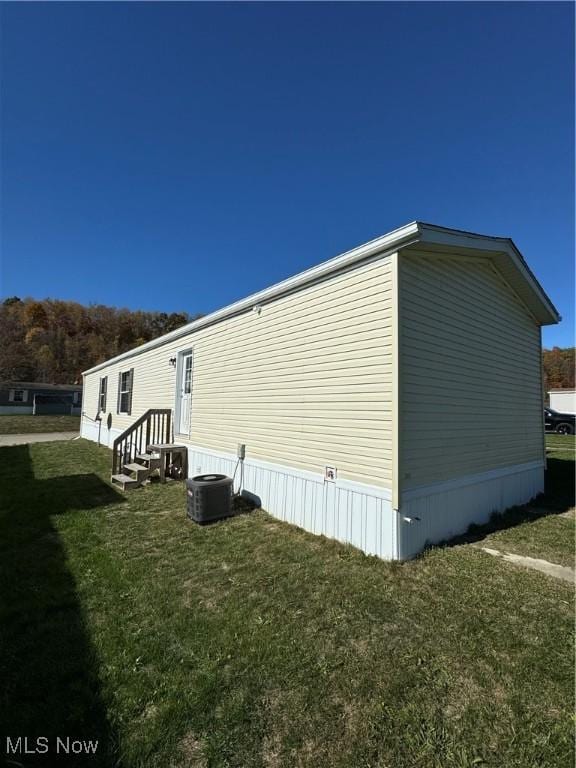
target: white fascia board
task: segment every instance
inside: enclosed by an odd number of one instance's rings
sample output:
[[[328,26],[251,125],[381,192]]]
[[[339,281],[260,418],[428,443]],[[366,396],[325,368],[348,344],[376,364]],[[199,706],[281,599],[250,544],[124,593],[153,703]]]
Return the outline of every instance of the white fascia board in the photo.
[[[413,242],[417,242],[419,234],[419,223],[413,222],[387,234],[322,263],[270,287],[214,312],[160,337],[108,360],[83,372],[83,375],[90,374],[108,366],[171,342],[209,325],[248,310],[258,304],[262,304],[356,263],[377,255],[385,255]]]
[[[550,319],[548,324],[554,324],[559,323],[562,319],[561,315],[547,295],[537,279],[516,247],[512,240],[509,241],[511,250],[508,254],[520,273],[531,287],[537,297],[545,307],[549,314]]]

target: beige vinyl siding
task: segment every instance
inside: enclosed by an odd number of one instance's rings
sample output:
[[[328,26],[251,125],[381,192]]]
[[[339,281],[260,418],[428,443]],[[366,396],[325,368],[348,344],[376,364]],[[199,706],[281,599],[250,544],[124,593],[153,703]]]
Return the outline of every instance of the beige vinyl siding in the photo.
[[[193,376],[190,436],[176,438],[206,448],[234,454],[239,441],[246,444],[248,457],[322,473],[326,465],[336,466],[340,478],[389,487],[391,475],[391,279],[389,258],[366,263],[263,305],[260,314],[250,311],[199,330],[160,347],[134,356],[86,376],[86,412],[97,409],[99,377],[108,375],[108,410],[112,412],[112,427],[123,429],[151,407],[174,408],[176,372],[168,360],[179,352],[193,348]],[[134,384],[131,416],[115,414],[119,372],[134,367]]]
[[[400,386],[401,390],[400,411],[400,481],[402,490],[508,466],[543,460],[540,328],[489,259],[422,255],[405,252],[400,256]]]
[[[107,375],[104,373],[97,372],[92,374],[84,375],[83,380],[83,388],[82,411],[83,415],[93,420],[98,416],[99,410],[99,385],[101,376]],[[111,386],[109,378],[108,383],[107,409],[111,407],[110,401],[111,393],[110,388]]]

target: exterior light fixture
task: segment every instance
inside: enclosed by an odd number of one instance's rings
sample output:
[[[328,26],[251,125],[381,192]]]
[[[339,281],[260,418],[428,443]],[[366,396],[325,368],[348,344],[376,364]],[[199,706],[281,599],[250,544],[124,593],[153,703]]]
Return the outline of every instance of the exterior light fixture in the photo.
[[[170,366],[175,367],[176,367],[176,357],[171,357],[169,360],[169,362]]]

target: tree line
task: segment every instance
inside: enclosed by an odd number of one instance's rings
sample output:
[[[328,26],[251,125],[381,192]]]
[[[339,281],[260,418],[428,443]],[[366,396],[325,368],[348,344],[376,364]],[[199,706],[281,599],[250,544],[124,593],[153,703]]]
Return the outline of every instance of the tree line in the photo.
[[[81,380],[82,371],[121,353],[171,331],[201,316],[191,316],[185,312],[172,313],[135,311],[101,305],[85,306],[75,302],[55,300],[11,297],[3,301],[0,307],[0,379],[57,383],[73,383]],[[575,347],[543,349],[544,391],[555,388],[575,388]]]
[[[550,389],[567,388],[575,389],[575,347],[562,348],[554,347],[551,350],[543,349],[544,392],[548,392]]]
[[[170,313],[137,311],[100,305],[85,306],[75,302],[50,299],[39,300],[28,298],[11,297],[4,300],[0,306],[0,329],[2,341],[0,345],[0,379],[52,383],[68,383],[81,382],[82,371],[121,353],[178,328],[201,315],[191,316],[185,312]]]

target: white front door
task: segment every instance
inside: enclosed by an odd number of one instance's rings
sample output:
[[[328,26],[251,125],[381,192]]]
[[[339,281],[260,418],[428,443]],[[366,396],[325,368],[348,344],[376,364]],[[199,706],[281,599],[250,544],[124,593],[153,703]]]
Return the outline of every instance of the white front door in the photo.
[[[191,404],[193,355],[191,351],[181,354],[179,370],[179,379],[177,387],[178,399],[178,432],[181,434],[189,435],[190,429],[190,416]]]

